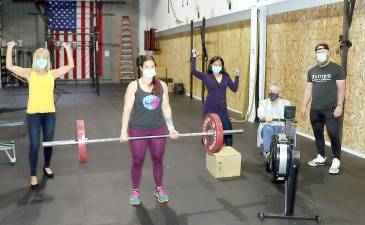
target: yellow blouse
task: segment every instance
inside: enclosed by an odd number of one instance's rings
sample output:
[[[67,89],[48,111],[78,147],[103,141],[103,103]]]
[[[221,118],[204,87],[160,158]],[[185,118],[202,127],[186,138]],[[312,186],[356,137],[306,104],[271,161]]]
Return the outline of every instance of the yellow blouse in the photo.
[[[54,97],[53,93],[54,89],[54,78],[50,70],[46,75],[40,75],[33,71],[32,71],[28,80],[29,90],[27,113],[31,114],[40,113],[46,113],[55,112]]]

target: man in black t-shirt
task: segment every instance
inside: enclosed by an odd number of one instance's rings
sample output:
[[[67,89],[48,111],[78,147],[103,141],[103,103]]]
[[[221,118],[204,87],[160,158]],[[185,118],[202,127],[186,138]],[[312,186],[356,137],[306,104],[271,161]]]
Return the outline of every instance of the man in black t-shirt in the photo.
[[[316,158],[308,162],[308,165],[315,167],[316,166],[323,166],[326,160],[325,151],[324,125],[326,125],[331,144],[333,154],[333,158],[331,166],[329,170],[329,174],[338,174],[340,167],[341,145],[340,131],[341,121],[341,117],[343,113],[343,106],[345,91],[345,80],[346,76],[343,68],[339,65],[330,61],[329,58],[329,48],[327,44],[322,43],[315,46],[317,65],[309,70],[307,80],[307,84],[304,93],[301,114],[304,119],[307,113],[307,106],[311,98],[312,100],[310,110],[310,119],[315,139],[318,154]]]

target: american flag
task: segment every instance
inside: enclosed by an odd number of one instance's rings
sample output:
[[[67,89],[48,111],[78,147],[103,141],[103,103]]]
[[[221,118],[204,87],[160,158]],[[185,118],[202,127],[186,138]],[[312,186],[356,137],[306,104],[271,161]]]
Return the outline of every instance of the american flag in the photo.
[[[102,50],[101,46],[102,40],[102,9],[101,4],[98,4],[97,8],[95,9],[94,1],[75,1],[55,0],[53,1],[47,1],[46,6],[46,13],[49,27],[54,31],[54,39],[58,41],[70,42],[75,41],[82,46],[73,51],[73,57],[75,65],[74,70],[65,75],[61,78],[66,80],[71,79],[88,79],[91,77],[92,69],[92,63],[91,65],[93,53],[90,48],[83,45],[92,45],[91,40],[91,33],[93,32],[92,28],[98,23],[98,53],[97,57],[98,63],[98,75],[101,76],[102,72]],[[67,56],[65,50],[55,49],[53,53],[54,57],[54,67],[57,68],[67,64]],[[94,12],[97,11],[97,18],[92,16],[96,13]]]

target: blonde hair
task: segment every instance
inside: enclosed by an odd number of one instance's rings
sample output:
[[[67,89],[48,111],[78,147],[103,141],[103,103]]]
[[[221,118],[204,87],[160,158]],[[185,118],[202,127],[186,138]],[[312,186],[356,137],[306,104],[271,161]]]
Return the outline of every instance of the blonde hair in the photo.
[[[42,48],[38,48],[33,54],[32,69],[35,69],[36,67],[35,63],[38,55],[40,53],[44,53],[46,57],[47,61],[47,70],[50,70],[51,68],[50,58],[50,54],[48,50],[49,49]]]

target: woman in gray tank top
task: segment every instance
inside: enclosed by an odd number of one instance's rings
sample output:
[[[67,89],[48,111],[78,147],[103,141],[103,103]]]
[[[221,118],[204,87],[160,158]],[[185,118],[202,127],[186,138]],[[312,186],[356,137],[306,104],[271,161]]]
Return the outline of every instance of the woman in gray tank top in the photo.
[[[133,160],[131,169],[132,191],[129,201],[130,205],[138,205],[141,203],[139,189],[142,170],[147,148],[150,148],[151,156],[153,163],[153,174],[156,186],[154,194],[159,202],[164,203],[168,202],[168,197],[162,185],[163,177],[163,158],[165,150],[166,138],[161,138],[134,140],[129,140],[128,137],[143,136],[161,135],[169,132],[171,138],[176,139],[179,135],[173,125],[171,108],[169,102],[168,91],[166,83],[155,78],[156,73],[155,70],[156,63],[152,56],[145,56],[141,63],[141,69],[143,73],[143,77],[137,80],[132,82],[128,85],[124,99],[124,107],[122,119],[121,137],[120,135],[121,142],[129,142],[130,147]]]

